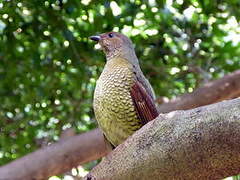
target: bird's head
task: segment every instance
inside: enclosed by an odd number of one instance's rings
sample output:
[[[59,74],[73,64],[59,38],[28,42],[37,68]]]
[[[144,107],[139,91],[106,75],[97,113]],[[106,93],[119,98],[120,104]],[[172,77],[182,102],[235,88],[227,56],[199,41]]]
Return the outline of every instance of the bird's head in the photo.
[[[115,57],[122,56],[124,57],[132,54],[132,52],[135,56],[134,48],[132,43],[130,39],[124,35],[116,32],[107,32],[109,33],[104,33],[99,35],[93,36],[90,37],[91,40],[98,42],[101,46],[108,60],[113,58]]]

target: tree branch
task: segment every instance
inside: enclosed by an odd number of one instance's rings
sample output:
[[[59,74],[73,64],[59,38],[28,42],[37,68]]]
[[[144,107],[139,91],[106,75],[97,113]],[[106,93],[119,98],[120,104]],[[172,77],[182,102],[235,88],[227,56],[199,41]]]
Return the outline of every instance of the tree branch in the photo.
[[[240,70],[239,70],[227,75],[220,79],[213,81],[212,81],[197,89],[191,93],[184,94],[170,101],[171,102],[161,104],[159,107],[160,112],[164,113],[169,112],[176,110],[183,110],[195,108],[201,106],[210,104],[222,101],[223,100],[229,99],[236,96],[238,94],[240,94]]]
[[[40,180],[45,179],[50,176],[62,173],[74,167],[99,158],[106,155],[110,150],[106,145],[104,141],[103,135],[99,129],[95,129],[86,133],[71,137],[67,138],[49,146],[41,149],[37,151],[18,159],[4,166],[0,167],[0,179],[3,180]]]
[[[120,145],[97,165],[85,179],[88,180],[112,180],[110,179],[118,180],[122,179],[126,180],[139,179],[193,179],[219,179],[239,173],[240,169],[240,98],[231,100],[215,104],[186,111],[177,111],[162,115],[150,122],[142,128]]]

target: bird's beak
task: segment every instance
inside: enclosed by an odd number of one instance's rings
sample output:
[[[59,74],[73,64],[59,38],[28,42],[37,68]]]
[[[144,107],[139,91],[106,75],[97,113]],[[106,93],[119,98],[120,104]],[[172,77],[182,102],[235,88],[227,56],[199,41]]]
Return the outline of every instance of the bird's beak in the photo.
[[[89,38],[94,41],[98,41],[97,42],[102,38],[98,35],[94,36],[90,36]]]

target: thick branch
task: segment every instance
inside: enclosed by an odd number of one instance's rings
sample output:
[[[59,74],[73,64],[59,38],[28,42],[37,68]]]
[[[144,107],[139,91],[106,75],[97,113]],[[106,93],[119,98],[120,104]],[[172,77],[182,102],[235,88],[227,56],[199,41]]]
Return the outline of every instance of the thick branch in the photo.
[[[101,132],[97,129],[92,131],[65,139],[57,143],[51,145],[45,148],[39,150],[14,161],[4,166],[0,167],[0,179],[9,180],[37,180],[46,179],[47,177],[65,172],[73,167],[99,158],[105,155],[108,151]]]
[[[159,106],[159,110],[164,113],[169,112],[176,110],[183,110],[195,108],[201,106],[210,104],[222,101],[223,100],[229,99],[233,97],[236,97],[236,95],[240,94],[240,70],[239,70],[225,76],[221,79],[210,82],[190,93],[185,94],[176,98],[167,103],[164,103]]]
[[[150,122],[138,131],[131,137],[112,152],[97,166],[90,173],[85,179],[108,180],[114,179],[115,180],[122,179],[126,180],[139,179],[193,179],[218,179],[240,173],[240,98],[237,99],[231,100],[187,111],[178,111],[163,115],[161,115],[155,120]]]

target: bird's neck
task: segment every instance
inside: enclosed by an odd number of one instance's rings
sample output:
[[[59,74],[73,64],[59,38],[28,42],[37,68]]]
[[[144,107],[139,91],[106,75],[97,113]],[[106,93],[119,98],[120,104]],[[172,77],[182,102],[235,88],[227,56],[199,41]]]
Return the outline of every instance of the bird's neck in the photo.
[[[108,60],[105,66],[105,68],[110,69],[108,68],[113,69],[120,67],[127,67],[131,68],[132,66],[132,64],[126,59],[118,56],[116,57],[115,57],[110,60]]]
[[[115,63],[119,63],[120,61],[124,61],[122,62],[126,61],[126,63],[128,63],[130,65],[139,67],[139,62],[134,50],[123,50],[119,52],[119,53],[112,57],[108,57],[107,55],[106,59],[107,57],[107,63],[113,64]]]

